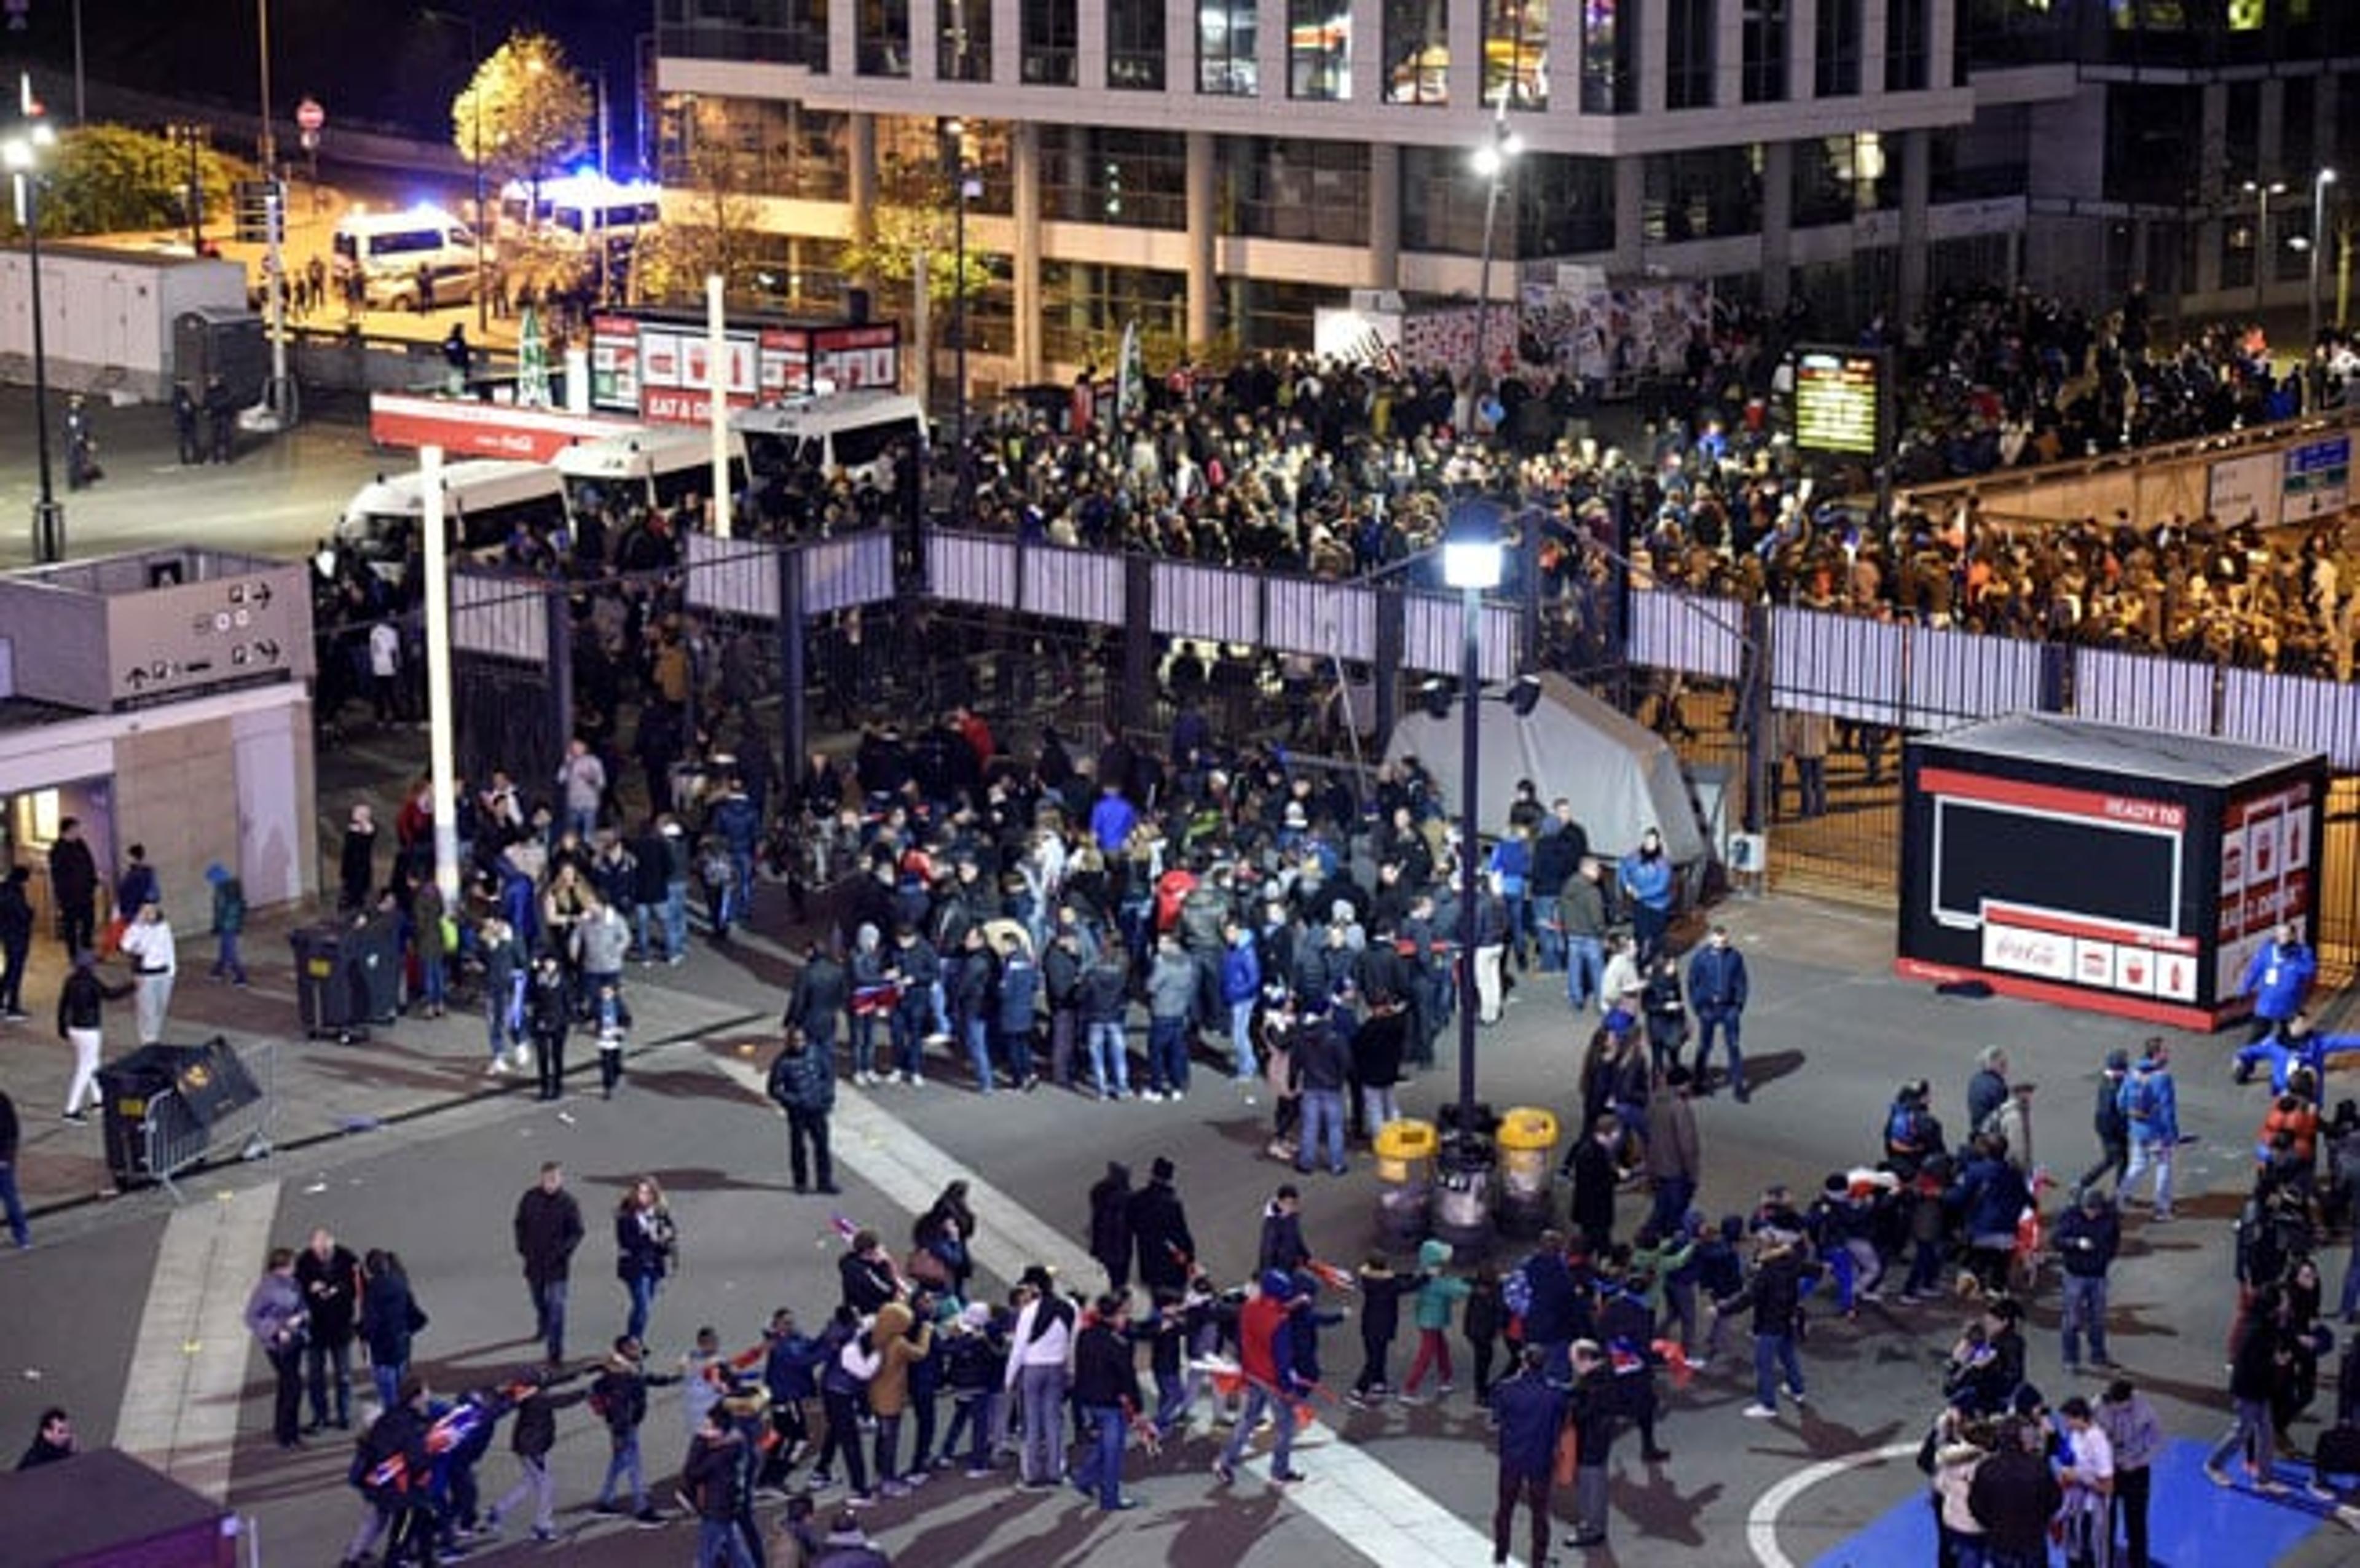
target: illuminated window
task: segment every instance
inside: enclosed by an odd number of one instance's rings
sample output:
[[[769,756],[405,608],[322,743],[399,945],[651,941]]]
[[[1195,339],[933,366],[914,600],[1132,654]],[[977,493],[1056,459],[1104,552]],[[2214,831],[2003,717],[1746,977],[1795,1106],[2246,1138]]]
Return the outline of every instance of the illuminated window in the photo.
[[[908,0],[860,0],[856,38],[857,69],[861,75],[906,79],[910,74],[910,19]]]
[[[1205,94],[1258,96],[1258,48],[1259,7],[1256,0],[1197,0],[1198,90]]]
[[[1288,93],[1291,98],[1317,101],[1348,101],[1350,95],[1351,18],[1349,0],[1289,0]]]
[[[945,81],[989,82],[992,70],[992,6],[989,0],[937,0],[938,77]]]
[[[1544,110],[1547,107],[1546,49],[1549,0],[1486,0],[1484,10],[1484,63],[1481,101],[1488,105],[1498,105],[1504,92],[1511,108]]]
[[[1630,114],[1638,111],[1637,38],[1640,27],[1639,0],[1580,0],[1581,29],[1581,80],[1580,110],[1586,114]]]
[[[1383,15],[1383,49],[1387,102],[1445,106],[1448,102],[1449,48],[1448,42],[1448,0],[1386,0]]]

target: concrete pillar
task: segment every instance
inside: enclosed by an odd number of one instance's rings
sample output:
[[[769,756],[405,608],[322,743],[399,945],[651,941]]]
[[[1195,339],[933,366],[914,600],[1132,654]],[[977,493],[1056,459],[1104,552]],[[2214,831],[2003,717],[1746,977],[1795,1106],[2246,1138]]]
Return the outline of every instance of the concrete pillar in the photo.
[[[1877,95],[1885,93],[1885,49],[1891,0],[1866,0],[1863,9],[1863,42],[1862,91],[1863,95]]]
[[[1791,142],[1765,143],[1764,150],[1761,255],[1760,267],[1765,308],[1774,314],[1786,307],[1791,295],[1791,252],[1793,154]]]
[[[1367,187],[1369,286],[1380,289],[1398,289],[1402,206],[1401,149],[1397,144],[1380,142],[1369,144],[1370,174]]]
[[[850,115],[849,130],[850,137],[849,196],[851,237],[863,245],[873,240],[878,194],[877,123],[874,114],[858,111]]]
[[[1009,147],[1012,190],[1012,225],[1015,240],[1011,267],[1015,376],[1021,385],[1042,380],[1043,358],[1041,325],[1043,305],[1041,268],[1040,228],[1041,224],[1040,130],[1036,122],[1020,120],[1011,126]],[[999,39],[994,40],[996,75],[1000,56]]]
[[[1218,180],[1215,136],[1210,131],[1194,130],[1186,133],[1184,201],[1185,226],[1185,338],[1189,343],[1207,343],[1213,339],[1216,316],[1217,261],[1216,193]]]
[[[1614,243],[1609,269],[1616,276],[1643,276],[1646,264],[1644,216],[1645,179],[1644,154],[1627,153],[1617,156],[1613,163]]]
[[[1887,158],[1898,156],[1901,188],[1899,227],[1898,298],[1895,321],[1902,324],[1918,319],[1928,294],[1929,267],[1928,231],[1930,181],[1930,144],[1928,131],[1917,129],[1886,135]]]
[[[2222,287],[2224,220],[2216,214],[2235,187],[2235,180],[2242,180],[2251,171],[2230,171],[2226,167],[2227,86],[2215,82],[2203,87],[2200,118],[2200,167],[2198,172],[2198,201],[2212,214],[2197,223],[2193,277],[2189,281],[2189,291],[2203,294],[2216,293]]]

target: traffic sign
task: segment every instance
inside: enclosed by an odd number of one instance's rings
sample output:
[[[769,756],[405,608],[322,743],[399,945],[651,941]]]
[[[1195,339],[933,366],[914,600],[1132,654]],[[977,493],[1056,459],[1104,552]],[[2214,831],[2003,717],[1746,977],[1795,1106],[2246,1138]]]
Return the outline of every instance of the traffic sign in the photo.
[[[307,96],[300,101],[295,112],[296,121],[300,128],[308,133],[319,131],[324,125],[326,116],[322,106],[315,100]]]

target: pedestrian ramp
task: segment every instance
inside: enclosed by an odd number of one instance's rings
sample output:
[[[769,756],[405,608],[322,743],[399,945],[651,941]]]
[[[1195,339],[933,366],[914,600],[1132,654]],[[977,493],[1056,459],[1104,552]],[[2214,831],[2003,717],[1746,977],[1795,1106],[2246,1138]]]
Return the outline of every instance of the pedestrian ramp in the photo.
[[[2236,1541],[2236,1560],[2256,1568],[2284,1562],[2322,1530],[2333,1530],[2347,1541],[2344,1525],[2360,1521],[2360,1514],[2303,1490],[2311,1476],[2308,1463],[2280,1464],[2277,1478],[2289,1489],[2281,1497],[2267,1497],[2245,1486],[2224,1489],[2211,1483],[2203,1471],[2209,1444],[2190,1438],[2170,1443],[2154,1466],[2150,1516],[2150,1559],[2158,1564],[2194,1564],[2222,1562],[2222,1542]],[[1811,1568],[1890,1568],[1891,1564],[1936,1562],[1936,1530],[1931,1509],[1922,1489],[1811,1563]]]

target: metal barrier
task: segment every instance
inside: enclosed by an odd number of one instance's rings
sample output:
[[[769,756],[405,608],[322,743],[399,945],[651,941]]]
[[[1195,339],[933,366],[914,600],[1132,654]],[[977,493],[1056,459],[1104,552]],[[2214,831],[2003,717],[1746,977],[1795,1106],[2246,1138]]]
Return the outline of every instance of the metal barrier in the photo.
[[[141,1132],[148,1172],[165,1187],[177,1203],[187,1200],[175,1178],[199,1166],[214,1149],[225,1147],[244,1132],[238,1158],[246,1161],[268,1158],[273,1150],[272,1135],[276,1121],[276,1042],[265,1042],[261,1048],[263,1074],[258,1083],[236,1053],[224,1048],[210,1063],[218,1070],[217,1090],[226,1107],[217,1116],[202,1115],[180,1084],[162,1088],[148,1095]]]

